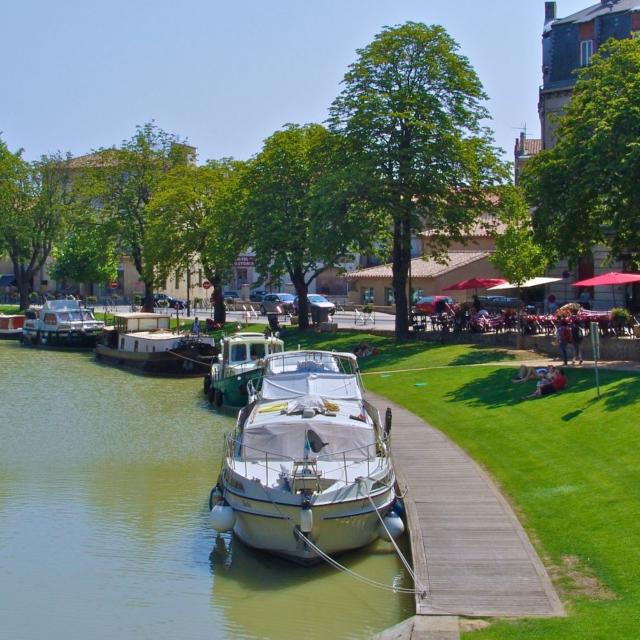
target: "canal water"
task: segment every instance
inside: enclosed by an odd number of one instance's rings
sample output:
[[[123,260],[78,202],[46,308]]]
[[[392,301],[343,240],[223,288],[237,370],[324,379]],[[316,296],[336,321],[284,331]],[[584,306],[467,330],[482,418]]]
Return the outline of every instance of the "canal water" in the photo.
[[[96,363],[91,354],[32,350],[9,341],[0,345],[0,637],[15,640],[65,639],[202,639],[261,638],[288,639],[367,638],[413,614],[413,598],[371,588],[327,566],[304,568],[245,547],[230,535],[217,536],[207,524],[207,497],[219,471],[223,433],[233,422],[212,412],[204,401],[200,379],[149,378]],[[387,543],[379,542],[367,549],[341,557],[349,568],[381,583],[409,586],[409,579]]]

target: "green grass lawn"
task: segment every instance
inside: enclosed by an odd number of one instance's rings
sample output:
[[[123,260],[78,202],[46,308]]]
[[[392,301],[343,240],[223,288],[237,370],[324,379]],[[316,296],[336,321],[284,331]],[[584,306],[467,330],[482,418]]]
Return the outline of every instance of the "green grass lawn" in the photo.
[[[403,405],[451,437],[492,474],[514,506],[552,576],[567,610],[568,618],[546,620],[498,621],[486,630],[467,635],[479,639],[521,639],[572,640],[592,638],[630,639],[640,637],[640,423],[637,401],[640,397],[640,375],[625,372],[601,371],[601,399],[596,398],[593,370],[568,368],[568,390],[537,400],[521,399],[534,388],[534,383],[512,384],[514,368],[497,365],[467,366],[516,358],[503,350],[461,345],[444,346],[427,343],[408,343],[396,347],[390,339],[348,334],[333,336],[291,333],[288,338],[289,348],[297,346],[351,350],[364,339],[382,349],[380,355],[362,359],[365,387]],[[423,370],[401,372],[414,367]]]
[[[7,315],[16,314],[19,312],[19,306],[17,305],[0,305],[0,313],[3,313]]]

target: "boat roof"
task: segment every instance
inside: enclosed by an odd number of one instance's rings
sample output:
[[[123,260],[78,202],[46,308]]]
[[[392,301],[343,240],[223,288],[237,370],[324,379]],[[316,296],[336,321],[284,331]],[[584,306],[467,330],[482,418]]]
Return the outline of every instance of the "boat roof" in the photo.
[[[165,318],[169,315],[159,313],[143,312],[125,312],[121,313],[114,314],[114,318],[129,319],[138,319]]]
[[[274,343],[283,344],[283,340],[280,339],[273,336],[266,337],[263,333],[257,332],[241,332],[239,333],[231,334],[222,338],[223,341],[234,342],[249,342],[253,343],[257,342],[262,343]]]

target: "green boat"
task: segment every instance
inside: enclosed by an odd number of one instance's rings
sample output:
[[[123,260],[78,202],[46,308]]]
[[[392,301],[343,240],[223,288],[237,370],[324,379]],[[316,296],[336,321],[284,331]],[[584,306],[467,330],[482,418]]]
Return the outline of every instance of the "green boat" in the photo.
[[[211,369],[204,378],[204,392],[208,395],[209,401],[217,407],[240,408],[247,404],[249,396],[249,390],[251,386],[257,386],[262,376],[263,359],[268,355],[284,352],[284,343],[281,339],[274,337],[266,337],[261,333],[242,332],[224,337],[220,343],[220,351],[217,360],[213,362]]]

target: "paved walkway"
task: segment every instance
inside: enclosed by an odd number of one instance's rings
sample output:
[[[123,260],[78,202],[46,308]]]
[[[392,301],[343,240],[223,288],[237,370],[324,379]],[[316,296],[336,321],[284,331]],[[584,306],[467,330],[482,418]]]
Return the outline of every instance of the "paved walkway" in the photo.
[[[419,582],[426,591],[425,597],[416,596],[416,614],[448,616],[449,615],[510,617],[563,616],[564,610],[543,565],[513,511],[486,473],[465,453],[442,433],[405,409],[381,397],[369,394],[369,398],[383,416],[388,405],[393,411],[392,454],[401,489],[408,488],[405,501],[414,568]]]

